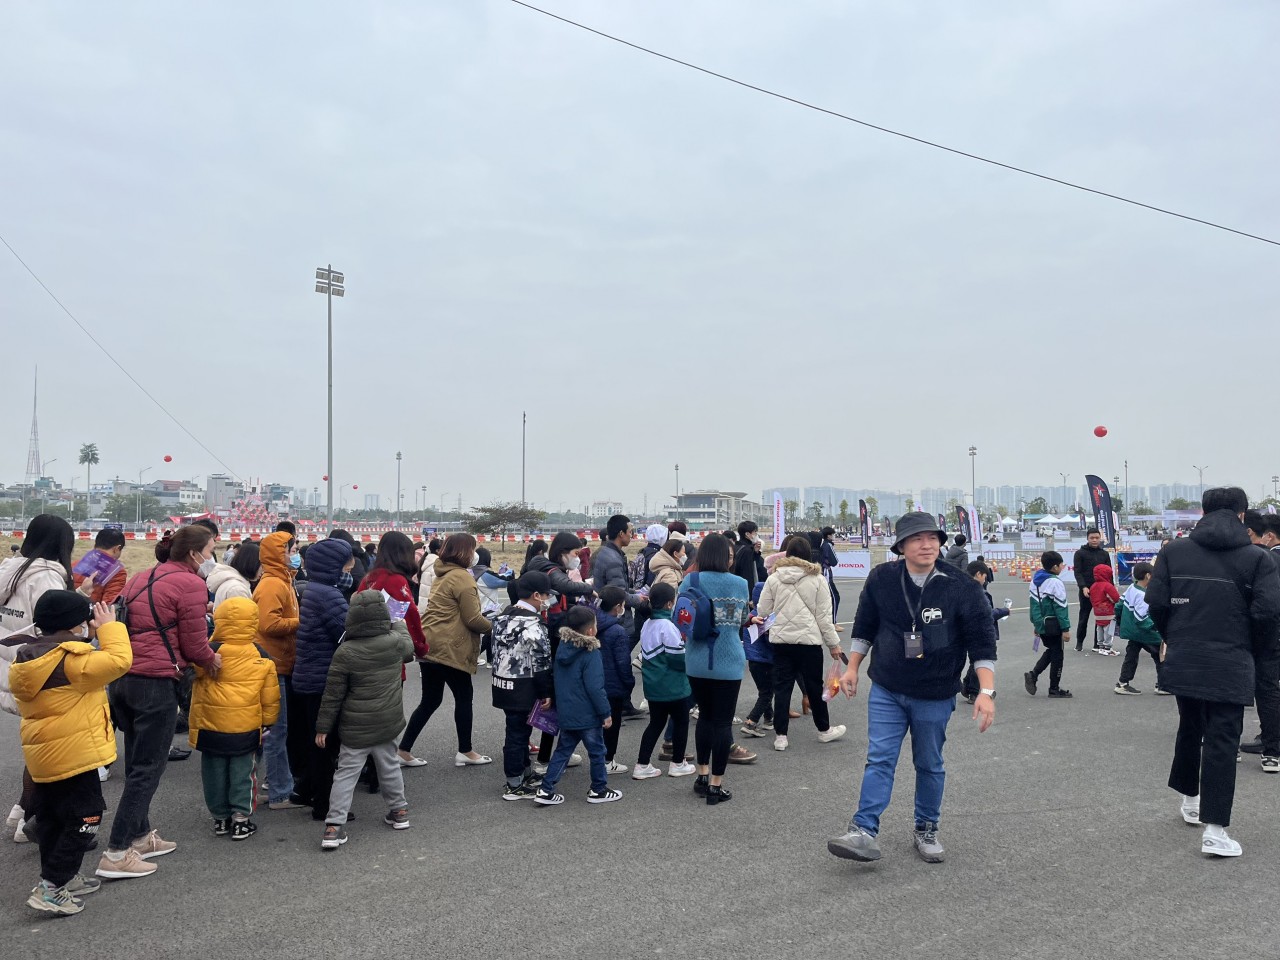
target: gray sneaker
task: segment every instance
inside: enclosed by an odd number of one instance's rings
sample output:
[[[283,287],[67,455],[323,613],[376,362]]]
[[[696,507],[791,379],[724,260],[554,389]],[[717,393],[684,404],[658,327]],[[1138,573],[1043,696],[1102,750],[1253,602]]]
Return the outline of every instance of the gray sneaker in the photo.
[[[942,863],[945,857],[945,852],[937,837],[937,824],[927,822],[916,827],[913,832],[915,849],[923,861],[931,863]]]
[[[864,862],[872,862],[880,859],[881,851],[876,837],[856,826],[852,826],[850,830],[844,834],[828,841],[828,852],[837,857]]]

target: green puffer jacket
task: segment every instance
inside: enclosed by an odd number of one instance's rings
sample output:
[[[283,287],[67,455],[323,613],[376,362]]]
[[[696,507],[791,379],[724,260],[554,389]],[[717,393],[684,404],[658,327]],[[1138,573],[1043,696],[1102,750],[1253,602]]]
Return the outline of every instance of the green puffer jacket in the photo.
[[[413,660],[413,643],[403,622],[393,623],[380,591],[366,590],[353,595],[347,618],[345,638],[337,647],[329,671],[316,725],[316,733],[329,734],[336,727],[343,744],[355,748],[371,747],[392,741],[406,725],[402,699],[402,665]]]

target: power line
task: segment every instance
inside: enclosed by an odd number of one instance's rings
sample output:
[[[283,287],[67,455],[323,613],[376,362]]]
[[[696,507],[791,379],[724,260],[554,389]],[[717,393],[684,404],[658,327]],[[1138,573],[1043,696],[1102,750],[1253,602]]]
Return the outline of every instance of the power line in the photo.
[[[237,472],[230,467],[207,446],[138,381],[66,306],[23,259],[2,234],[0,241],[33,279],[71,320],[128,379],[158,408],[200,447],[235,478],[241,479]]]
[[[536,6],[523,0],[509,0],[514,4],[600,37],[667,61],[750,90],[877,131],[966,158],[1077,190],[1224,231],[1280,247],[1280,241],[1241,230],[1218,223],[1048,175],[952,147],[917,136],[870,122],[735,78],[624,39]]]

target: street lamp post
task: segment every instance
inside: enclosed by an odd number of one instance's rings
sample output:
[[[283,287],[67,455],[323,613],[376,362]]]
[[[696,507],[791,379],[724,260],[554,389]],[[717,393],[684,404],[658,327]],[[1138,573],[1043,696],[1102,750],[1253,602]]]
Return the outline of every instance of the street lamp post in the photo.
[[[1280,475],[1273,475],[1272,479],[1273,485],[1273,498],[1280,499]]]
[[[971,460],[971,496],[973,505],[975,509],[977,508],[976,499],[976,458],[977,450],[976,446],[970,445],[968,449],[968,454]]]
[[[71,489],[71,503],[70,518],[73,523],[75,521],[76,505],[76,500],[74,487],[78,479],[78,475],[71,477],[70,491]]]
[[[137,495],[137,524],[141,525],[141,507],[142,485],[143,474],[152,469],[152,467],[140,468]]]
[[[398,450],[396,454],[397,474],[397,479],[396,520],[396,528],[399,528],[401,520],[401,503],[402,499],[401,488],[401,469],[402,453]]]
[[[1119,476],[1114,476],[1113,481],[1118,494],[1120,480]],[[1122,504],[1123,507],[1128,504]]]
[[[444,506],[445,498],[447,495],[447,491],[441,494],[440,499],[440,521],[443,522],[444,512]],[[522,504],[524,502],[522,498]]]
[[[345,274],[333,270],[330,263],[324,268],[316,268],[316,276],[315,292],[326,295],[327,301],[327,485],[327,528],[330,533],[333,529],[333,327],[332,300],[334,296],[345,297]]]
[[[522,412],[522,455],[521,478],[521,502],[522,506],[527,503],[526,496],[526,447],[527,425],[527,412]]]
[[[1067,473],[1060,471],[1060,477],[1062,478],[1063,488],[1063,495],[1062,512],[1065,514],[1070,508],[1067,502]]]
[[[1193,469],[1197,469],[1199,476],[1199,491],[1201,499],[1203,499],[1204,485],[1203,475],[1208,466],[1200,467],[1202,466],[1193,465]]]

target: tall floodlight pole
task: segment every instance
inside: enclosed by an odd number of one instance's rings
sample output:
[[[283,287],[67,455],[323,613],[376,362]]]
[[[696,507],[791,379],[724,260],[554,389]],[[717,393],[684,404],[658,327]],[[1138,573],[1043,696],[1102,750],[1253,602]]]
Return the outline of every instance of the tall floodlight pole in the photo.
[[[1207,465],[1203,467],[1195,465],[1192,468],[1197,470],[1199,475],[1199,490],[1201,499],[1203,499],[1204,489],[1204,484],[1203,475],[1206,469],[1208,469]]]
[[[526,495],[526,447],[527,425],[527,412],[522,412],[522,457],[521,480],[521,505],[527,504]]]
[[[317,268],[315,291],[326,295],[327,301],[327,511],[327,528],[330,533],[333,529],[333,496],[334,478],[333,455],[333,324],[332,301],[334,296],[341,297],[345,295],[344,274],[333,270],[330,263],[323,268]]]
[[[968,454],[971,460],[971,495],[974,508],[977,509],[976,498],[976,461],[977,447],[971,445],[968,449]]]
[[[401,501],[402,497],[401,490],[401,467],[402,453],[398,450],[396,454],[397,472],[397,489],[396,512],[396,525],[398,529],[401,521]]]

